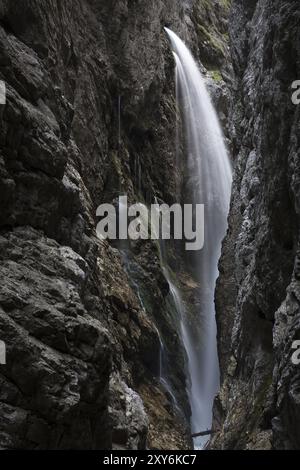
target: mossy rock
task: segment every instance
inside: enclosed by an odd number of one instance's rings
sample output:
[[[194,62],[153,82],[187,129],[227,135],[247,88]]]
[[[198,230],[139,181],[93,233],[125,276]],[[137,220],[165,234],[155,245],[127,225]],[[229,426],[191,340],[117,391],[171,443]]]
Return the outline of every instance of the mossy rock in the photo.
[[[219,70],[211,70],[210,72],[209,70],[210,75],[215,82],[218,83],[222,82],[223,80],[223,78]]]

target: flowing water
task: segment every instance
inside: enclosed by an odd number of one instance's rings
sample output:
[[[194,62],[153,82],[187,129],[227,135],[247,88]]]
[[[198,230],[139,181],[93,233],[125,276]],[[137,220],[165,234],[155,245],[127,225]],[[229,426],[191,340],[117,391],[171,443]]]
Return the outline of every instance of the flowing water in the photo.
[[[185,149],[187,156],[187,167],[189,178],[188,186],[192,189],[193,203],[205,204],[205,243],[200,255],[196,255],[197,265],[197,274],[201,289],[201,308],[199,312],[199,323],[201,332],[197,339],[189,326],[179,294],[175,286],[170,285],[171,292],[178,309],[181,309],[182,319],[182,326],[181,330],[182,338],[187,354],[190,379],[189,394],[192,413],[191,423],[193,432],[203,431],[211,427],[213,400],[219,386],[219,371],[217,354],[214,297],[215,284],[218,274],[218,261],[221,251],[221,242],[226,232],[232,181],[231,168],[218,118],[198,67],[189,50],[177,35],[169,29],[165,28],[170,40],[174,55],[176,66],[176,82],[178,107],[181,111],[185,138]],[[202,448],[207,440],[202,438],[195,441],[195,447]],[[176,156],[180,150],[176,148]],[[180,146],[178,141],[176,147]]]
[[[138,299],[140,306],[146,314],[147,310],[144,299],[144,295],[140,286],[141,286],[136,264],[133,260],[128,240],[119,240],[119,250],[124,264],[124,268],[128,276],[131,285]],[[167,393],[174,409],[180,414],[182,413],[176,397],[174,393],[173,388],[168,375],[168,356],[160,331],[156,328],[157,335],[159,340],[160,347],[159,354],[159,366],[158,375],[160,383]],[[127,216],[126,207],[119,201],[119,218]]]

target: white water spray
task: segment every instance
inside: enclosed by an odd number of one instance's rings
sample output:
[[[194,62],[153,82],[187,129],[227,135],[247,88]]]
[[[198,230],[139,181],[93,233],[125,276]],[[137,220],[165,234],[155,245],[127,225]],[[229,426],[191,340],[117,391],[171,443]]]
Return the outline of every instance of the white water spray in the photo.
[[[192,190],[194,203],[205,204],[205,241],[204,248],[198,258],[197,270],[201,289],[201,310],[199,314],[199,322],[201,326],[201,334],[196,340],[185,321],[182,324],[182,339],[187,352],[189,373],[191,382],[189,389],[189,394],[192,413],[191,423],[193,433],[202,431],[211,428],[213,400],[219,386],[219,371],[217,354],[214,297],[215,284],[218,274],[218,261],[221,251],[221,242],[226,232],[232,180],[231,168],[224,142],[222,131],[215,111],[205,85],[204,80],[189,50],[177,35],[169,29],[165,28],[171,42],[176,64],[176,81],[179,93],[178,100],[178,105],[182,112],[187,156],[187,161],[189,180],[189,186]],[[203,447],[208,439],[198,439],[195,443],[195,447]],[[176,154],[180,153],[177,147]]]

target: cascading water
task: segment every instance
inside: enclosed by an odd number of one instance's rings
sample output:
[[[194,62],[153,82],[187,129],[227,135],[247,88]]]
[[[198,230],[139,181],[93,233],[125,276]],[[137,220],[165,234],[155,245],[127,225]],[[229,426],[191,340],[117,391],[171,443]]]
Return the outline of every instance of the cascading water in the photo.
[[[183,118],[189,180],[189,186],[192,190],[193,202],[205,205],[205,242],[204,247],[197,259],[197,273],[201,289],[202,308],[199,314],[199,321],[201,325],[201,336],[195,340],[185,321],[182,322],[182,339],[187,352],[189,373],[191,382],[189,392],[192,414],[191,423],[193,432],[203,431],[211,427],[213,400],[219,385],[219,371],[217,354],[214,297],[215,284],[218,274],[218,261],[221,250],[221,242],[226,232],[232,179],[231,167],[227,153],[221,128],[202,76],[189,50],[177,35],[169,29],[165,28],[171,42],[176,64],[176,81],[178,92],[178,106],[181,110]],[[203,448],[207,440],[200,438],[195,443],[196,447]],[[177,148],[176,154],[180,153]]]
[[[126,240],[119,240],[119,250],[124,264],[124,268],[128,276],[131,285],[139,301],[141,307],[146,314],[148,312],[144,301],[136,266],[130,250],[130,243]],[[172,384],[170,383],[167,371],[167,355],[165,346],[161,335],[158,329],[156,328],[160,346],[159,357],[159,380],[162,386],[168,394],[174,410],[179,414],[182,413],[176,397],[173,390]],[[127,209],[123,202],[119,200],[119,218],[127,218]],[[147,210],[146,206],[142,204],[139,205],[142,206]],[[146,231],[146,224],[145,229]]]

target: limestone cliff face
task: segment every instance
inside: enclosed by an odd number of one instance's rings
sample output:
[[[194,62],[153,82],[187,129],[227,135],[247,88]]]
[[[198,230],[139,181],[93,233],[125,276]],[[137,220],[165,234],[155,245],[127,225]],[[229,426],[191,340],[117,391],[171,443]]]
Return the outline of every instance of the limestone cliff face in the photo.
[[[234,178],[228,233],[224,242],[216,297],[218,329],[219,353],[221,367],[222,387],[215,404],[215,425],[221,429],[211,443],[212,448],[235,449],[276,448],[293,449],[300,447],[299,422],[300,417],[299,394],[300,368],[291,362],[292,342],[299,338],[300,329],[299,294],[299,277],[294,267],[298,264],[297,249],[299,245],[299,108],[291,102],[291,83],[300,77],[299,21],[300,6],[298,1],[260,0],[234,0],[230,20],[230,38],[235,80],[232,100],[231,135],[233,144]]]
[[[173,78],[174,64],[162,26],[169,25],[196,48],[201,44],[214,79],[221,81],[216,71],[227,53],[222,43],[224,24],[215,12],[227,12],[223,2],[215,0],[212,15],[207,1],[147,0],[75,0],[62,2],[58,0],[0,0],[0,79],[6,82],[8,103],[0,108],[0,186],[1,196],[0,219],[0,339],[7,345],[7,365],[0,365],[0,448],[67,449],[126,448],[139,449],[147,446],[162,448],[187,448],[191,446],[188,431],[189,406],[187,399],[183,349],[167,301],[168,287],[161,270],[158,248],[152,242],[132,246],[132,258],[126,263],[118,248],[96,238],[96,208],[103,202],[115,202],[119,194],[127,193],[130,201],[152,202],[155,195],[167,202],[175,200],[179,174],[174,165],[175,113]],[[158,330],[165,341],[170,366],[170,380],[182,413],[175,412],[169,395],[158,380],[160,353]],[[215,58],[209,65],[207,58],[209,50]]]
[[[121,193],[128,193],[132,200],[140,196],[149,197],[163,188],[162,198],[171,198],[173,190],[171,141],[173,137],[171,92],[167,85],[172,79],[172,67],[163,30],[167,15],[179,22],[180,2],[117,2],[77,0],[71,2],[26,0],[19,2],[2,1],[0,11],[1,77],[7,84],[7,105],[1,109],[1,338],[7,344],[7,365],[1,368],[1,446],[5,448],[108,448],[112,445],[133,448],[145,448],[150,419],[138,391],[162,404],[160,408],[166,422],[164,432],[170,426],[176,430],[169,438],[175,447],[186,445],[184,427],[170,410],[169,399],[158,384],[159,342],[153,314],[164,317],[166,284],[160,271],[158,253],[152,245],[144,247],[144,265],[139,268],[148,290],[152,292],[151,308],[145,313],[130,283],[119,251],[96,238],[96,207],[103,202],[112,202]],[[188,410],[183,369],[179,366],[174,375],[182,403]],[[174,354],[179,365],[184,361],[176,332],[166,319],[166,324],[173,334]],[[139,172],[143,175],[139,189],[136,179]],[[154,166],[157,172],[148,172]],[[121,129],[118,115],[119,102]]]

